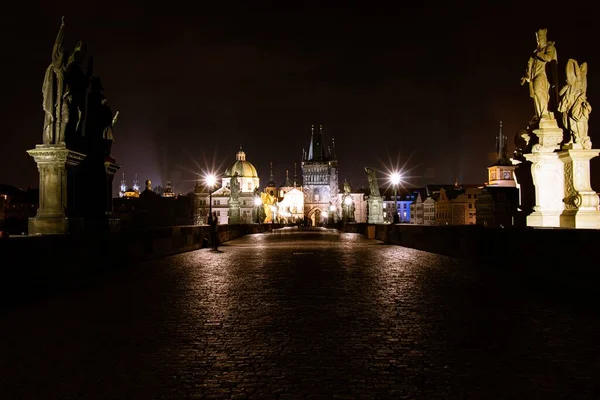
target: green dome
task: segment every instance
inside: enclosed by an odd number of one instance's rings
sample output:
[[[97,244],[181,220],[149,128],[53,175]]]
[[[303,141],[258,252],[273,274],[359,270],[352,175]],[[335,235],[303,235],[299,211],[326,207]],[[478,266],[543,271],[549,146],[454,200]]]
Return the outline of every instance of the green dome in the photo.
[[[245,153],[240,149],[236,156],[236,161],[231,164],[226,170],[224,176],[229,177],[235,176],[236,171],[239,177],[250,178],[258,178],[257,172],[254,166],[250,162],[246,161],[245,157]]]

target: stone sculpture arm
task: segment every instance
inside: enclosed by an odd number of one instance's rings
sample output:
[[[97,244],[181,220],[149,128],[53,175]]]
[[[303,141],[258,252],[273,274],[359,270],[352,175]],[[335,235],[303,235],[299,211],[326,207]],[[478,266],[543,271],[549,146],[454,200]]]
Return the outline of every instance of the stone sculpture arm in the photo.
[[[554,46],[553,42],[548,42],[548,44],[542,49],[536,52],[536,57],[543,61],[548,62],[549,62],[556,59],[556,50]]]
[[[523,85],[528,82],[531,82],[530,76],[531,78],[531,72],[533,63],[533,59],[530,57],[528,61],[528,63],[525,76],[524,75],[521,79],[521,85]]]
[[[53,48],[52,55],[52,62],[55,69],[62,68],[64,53],[64,44],[63,46],[64,38],[64,25],[65,27],[64,19],[64,15],[61,21],[61,25],[58,32]]]

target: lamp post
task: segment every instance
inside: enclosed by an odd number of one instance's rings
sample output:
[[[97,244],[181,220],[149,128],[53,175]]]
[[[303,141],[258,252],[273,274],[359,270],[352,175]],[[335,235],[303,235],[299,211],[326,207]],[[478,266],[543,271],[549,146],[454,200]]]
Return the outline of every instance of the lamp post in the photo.
[[[254,200],[254,203],[256,207],[256,222],[259,223],[260,223],[260,206],[262,205],[262,201],[260,197],[256,196]]]
[[[396,172],[395,172],[391,174],[390,179],[393,185],[394,189],[394,197],[393,218],[393,223],[398,223],[399,219],[397,209],[397,186],[400,181],[400,174]]]
[[[274,205],[271,206],[272,216],[272,224],[274,224],[275,217],[277,209],[278,208]]]
[[[333,204],[331,204],[329,208],[330,213],[329,222],[327,223],[331,224],[335,223],[335,216],[336,206]]]
[[[209,210],[208,223],[211,224],[213,218],[212,215],[212,189],[214,185],[216,182],[216,178],[213,174],[209,174],[205,179],[207,185],[209,189]]]
[[[349,194],[344,200],[345,206],[344,211],[345,215],[344,218],[345,222],[349,222],[351,219],[350,213],[352,202],[353,201],[351,196]]]

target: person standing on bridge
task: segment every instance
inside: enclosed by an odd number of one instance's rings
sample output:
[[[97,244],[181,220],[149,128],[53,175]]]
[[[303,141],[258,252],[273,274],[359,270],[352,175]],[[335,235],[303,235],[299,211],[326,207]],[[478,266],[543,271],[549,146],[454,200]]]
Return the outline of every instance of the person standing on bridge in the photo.
[[[218,220],[217,213],[218,212],[214,211],[213,212],[210,219],[209,217],[209,223],[211,227],[211,240],[213,248],[216,252],[218,249],[218,237],[217,230]]]

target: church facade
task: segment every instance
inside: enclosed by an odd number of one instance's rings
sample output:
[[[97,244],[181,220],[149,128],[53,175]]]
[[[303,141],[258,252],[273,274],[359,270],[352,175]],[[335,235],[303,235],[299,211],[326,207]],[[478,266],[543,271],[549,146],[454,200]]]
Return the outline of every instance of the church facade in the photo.
[[[216,190],[213,188],[207,188],[201,183],[197,184],[194,191],[195,205],[196,212],[195,219],[197,224],[207,224],[207,218],[211,209],[217,213],[218,224],[239,223],[253,223],[256,219],[255,190],[259,187],[260,181],[256,169],[250,162],[246,160],[246,153],[240,148],[236,155],[236,160],[226,169],[221,181],[221,186]],[[238,204],[235,205],[235,210],[230,210],[231,192],[231,179],[237,179],[239,191]],[[230,221],[231,211],[234,211],[237,217],[239,211],[239,217],[237,221]]]
[[[340,213],[339,194],[338,163],[335,151],[335,144],[333,138],[329,147],[325,148],[322,125],[316,133],[313,125],[311,129],[311,138],[308,152],[303,150],[301,166],[302,174],[304,201],[304,212],[305,220],[308,220],[312,226],[322,225],[328,222],[332,219],[336,220]]]

